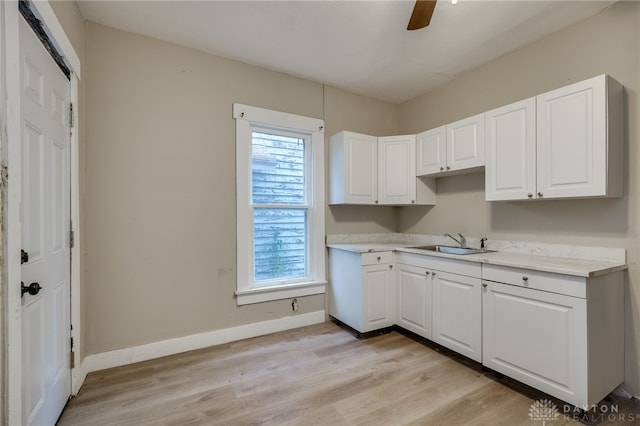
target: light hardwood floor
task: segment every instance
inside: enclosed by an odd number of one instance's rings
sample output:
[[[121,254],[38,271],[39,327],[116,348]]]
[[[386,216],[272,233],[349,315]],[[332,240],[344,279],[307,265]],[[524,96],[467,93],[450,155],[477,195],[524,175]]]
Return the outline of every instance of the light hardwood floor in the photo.
[[[70,401],[60,420],[59,425],[218,425],[398,425],[405,424],[428,425],[542,425],[541,421],[531,421],[528,410],[536,399],[550,397],[506,379],[496,380],[492,372],[483,372],[479,366],[435,345],[415,340],[396,331],[362,340],[335,324],[326,323],[93,373],[89,375],[78,396]],[[594,422],[590,424],[640,424],[640,412],[637,405],[626,400],[613,402],[621,408],[615,421]],[[580,424],[560,415],[557,420],[545,422],[547,426]],[[634,415],[634,422],[627,422]]]

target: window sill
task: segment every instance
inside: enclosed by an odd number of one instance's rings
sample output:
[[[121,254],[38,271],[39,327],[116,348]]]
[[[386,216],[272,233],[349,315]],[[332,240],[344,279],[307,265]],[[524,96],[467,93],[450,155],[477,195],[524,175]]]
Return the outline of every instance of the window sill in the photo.
[[[300,283],[296,284],[243,290],[236,291],[237,305],[243,305],[291,298],[319,294],[324,294],[326,290],[326,281],[313,281],[315,282]]]

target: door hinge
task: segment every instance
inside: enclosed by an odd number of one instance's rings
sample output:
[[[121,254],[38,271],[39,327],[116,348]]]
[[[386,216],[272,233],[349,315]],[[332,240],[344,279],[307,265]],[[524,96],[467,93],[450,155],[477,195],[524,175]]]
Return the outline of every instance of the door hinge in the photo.
[[[2,189],[7,188],[8,180],[8,168],[6,165],[2,165],[1,167],[0,165],[0,189]]]
[[[74,112],[73,103],[69,103],[69,127],[72,128],[74,127]]]
[[[69,246],[70,248],[74,248],[75,242],[75,238],[74,231],[72,230],[70,230],[69,235]]]
[[[73,338],[72,336],[70,339],[70,369],[73,369],[75,366],[75,354],[73,350],[74,345]]]

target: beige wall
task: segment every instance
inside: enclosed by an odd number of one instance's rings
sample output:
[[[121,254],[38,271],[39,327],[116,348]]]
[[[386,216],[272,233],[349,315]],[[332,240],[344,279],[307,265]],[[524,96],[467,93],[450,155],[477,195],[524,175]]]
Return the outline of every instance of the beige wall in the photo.
[[[235,123],[232,117],[232,104],[236,102],[319,118],[326,114],[327,132],[345,127],[375,133],[394,133],[397,129],[397,107],[328,88],[323,94],[323,85],[206,54],[197,51],[87,22],[85,31],[86,121],[86,168],[85,241],[86,257],[84,337],[86,351],[90,354],[291,315],[291,309],[287,300],[237,307],[234,299],[236,262]],[[387,212],[380,221],[371,214],[361,218],[343,212],[360,232],[388,231],[395,226],[395,215]],[[300,298],[300,313],[324,309],[324,296]],[[327,232],[333,232],[340,226],[328,218]]]
[[[626,87],[625,148],[625,196],[619,199],[522,202],[484,202],[484,172],[438,179],[438,205],[430,210],[415,208],[403,208],[398,216],[400,232],[439,234],[445,232],[461,232],[475,237],[486,236],[490,239],[510,239],[626,248],[629,266],[626,297],[626,376],[625,387],[636,395],[640,395],[640,281],[638,239],[640,180],[639,174],[640,152],[638,145],[638,92],[640,88],[640,3],[619,3],[603,13],[482,66],[429,93],[400,106],[400,132],[418,132],[431,128],[580,80],[604,73],[610,74]]]
[[[77,4],[75,0],[68,1],[66,0],[57,0],[49,2],[78,56],[82,64],[84,57],[84,20],[82,17]]]

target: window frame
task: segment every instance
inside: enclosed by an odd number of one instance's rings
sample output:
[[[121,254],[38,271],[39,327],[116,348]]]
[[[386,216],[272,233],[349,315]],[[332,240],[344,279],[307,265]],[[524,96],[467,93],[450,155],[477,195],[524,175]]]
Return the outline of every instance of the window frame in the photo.
[[[236,121],[236,193],[237,215],[237,244],[236,257],[237,281],[235,294],[238,305],[242,305],[316,294],[324,294],[326,289],[325,263],[324,188],[324,120],[234,103],[233,108],[233,117]],[[252,132],[269,130],[307,134],[309,146],[305,155],[309,156],[308,169],[304,178],[309,180],[307,187],[307,232],[308,280],[292,282],[272,281],[273,285],[254,285],[253,209],[251,188],[252,174]]]

